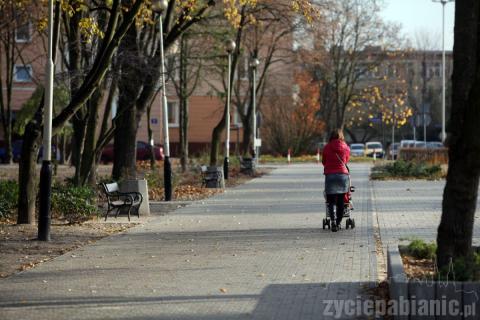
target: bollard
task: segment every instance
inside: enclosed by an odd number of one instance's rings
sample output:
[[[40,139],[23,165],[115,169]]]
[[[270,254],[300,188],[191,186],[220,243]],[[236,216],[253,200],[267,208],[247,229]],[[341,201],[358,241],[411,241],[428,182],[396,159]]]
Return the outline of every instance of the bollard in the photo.
[[[291,162],[291,149],[290,148],[288,149],[287,160],[288,164],[292,163]]]
[[[376,158],[376,154],[374,150],[373,155],[373,161],[375,164]]]
[[[317,148],[317,152],[316,156],[317,164],[321,163],[320,162],[320,152],[319,148]]]

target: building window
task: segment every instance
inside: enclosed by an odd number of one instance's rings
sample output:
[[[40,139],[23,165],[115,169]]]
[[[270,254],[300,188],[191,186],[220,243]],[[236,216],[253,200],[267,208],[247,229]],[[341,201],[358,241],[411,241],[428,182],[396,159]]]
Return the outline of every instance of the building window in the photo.
[[[179,105],[177,101],[170,101],[172,102],[168,102],[168,120],[169,126],[176,127],[180,126],[179,125]]]
[[[29,65],[15,65],[14,70],[14,81],[17,82],[31,82],[32,80],[32,67]]]
[[[15,33],[15,40],[17,43],[21,43],[30,42],[31,40],[31,26],[30,22],[26,22],[28,23],[21,24],[16,28]]]

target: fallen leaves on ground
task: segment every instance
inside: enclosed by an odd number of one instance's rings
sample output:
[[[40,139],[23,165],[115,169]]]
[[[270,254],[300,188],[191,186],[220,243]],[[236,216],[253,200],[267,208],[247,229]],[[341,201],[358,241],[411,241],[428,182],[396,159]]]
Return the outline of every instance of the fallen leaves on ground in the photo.
[[[434,277],[435,273],[435,265],[433,259],[417,259],[411,256],[405,255],[402,258],[404,269],[406,274],[409,279],[423,279],[427,278],[430,279]]]
[[[174,199],[178,201],[190,201],[204,199],[224,191],[222,189],[206,188],[190,185],[181,185],[174,188]],[[164,200],[164,188],[153,188],[149,190],[149,199],[151,200],[160,201]]]

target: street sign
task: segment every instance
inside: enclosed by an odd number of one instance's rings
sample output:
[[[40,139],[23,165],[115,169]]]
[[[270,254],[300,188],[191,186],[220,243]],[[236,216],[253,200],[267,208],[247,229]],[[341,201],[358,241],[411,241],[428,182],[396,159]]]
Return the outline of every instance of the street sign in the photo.
[[[151,124],[158,124],[158,119],[156,118],[151,118]]]
[[[373,123],[380,123],[382,122],[382,118],[377,118],[373,117],[375,118],[369,118],[369,121]]]
[[[262,140],[258,138],[255,139],[254,147],[261,147],[262,143]]]

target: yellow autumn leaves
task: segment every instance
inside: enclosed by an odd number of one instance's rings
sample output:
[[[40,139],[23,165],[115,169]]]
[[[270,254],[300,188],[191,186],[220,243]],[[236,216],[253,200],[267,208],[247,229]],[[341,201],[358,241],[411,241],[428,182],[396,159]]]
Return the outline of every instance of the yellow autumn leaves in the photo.
[[[348,125],[351,127],[360,126],[368,120],[368,126],[373,127],[374,123],[372,119],[381,117],[380,121],[388,125],[393,123],[395,120],[395,125],[399,128],[407,124],[408,119],[413,115],[413,110],[406,102],[407,97],[406,92],[402,92],[388,95],[385,90],[376,85],[362,89],[360,94],[354,97],[347,107],[347,113],[349,116]]]

